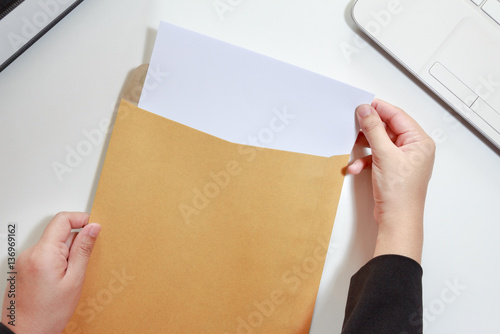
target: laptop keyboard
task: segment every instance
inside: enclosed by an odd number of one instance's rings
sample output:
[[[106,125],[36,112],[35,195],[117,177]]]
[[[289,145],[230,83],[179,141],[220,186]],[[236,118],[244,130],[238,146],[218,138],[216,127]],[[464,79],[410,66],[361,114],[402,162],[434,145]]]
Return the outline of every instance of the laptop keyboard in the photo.
[[[500,24],[500,0],[471,0],[471,1],[490,17],[497,23]]]

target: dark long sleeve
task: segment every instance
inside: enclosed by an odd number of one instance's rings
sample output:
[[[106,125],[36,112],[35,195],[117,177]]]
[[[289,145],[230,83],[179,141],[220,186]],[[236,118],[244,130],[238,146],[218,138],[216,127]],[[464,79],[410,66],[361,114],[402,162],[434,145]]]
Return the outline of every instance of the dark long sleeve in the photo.
[[[357,334],[370,333],[382,334],[386,333],[402,334],[413,334],[422,333],[422,278],[423,272],[421,266],[415,261],[407,257],[396,255],[383,255],[373,259],[360,269],[351,279],[342,333],[347,334],[353,333]]]
[[[14,332],[13,332],[3,324],[1,322],[0,325],[0,334],[14,334]]]

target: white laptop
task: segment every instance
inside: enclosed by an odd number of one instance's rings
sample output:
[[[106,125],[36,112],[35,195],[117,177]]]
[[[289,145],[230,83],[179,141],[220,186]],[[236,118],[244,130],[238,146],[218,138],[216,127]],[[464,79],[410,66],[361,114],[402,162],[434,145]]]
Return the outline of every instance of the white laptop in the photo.
[[[0,0],[0,72],[4,69],[46,33],[50,29],[84,0]]]
[[[353,19],[359,27],[365,33],[452,107],[457,112],[496,146],[500,149],[500,0],[356,0],[352,10]]]

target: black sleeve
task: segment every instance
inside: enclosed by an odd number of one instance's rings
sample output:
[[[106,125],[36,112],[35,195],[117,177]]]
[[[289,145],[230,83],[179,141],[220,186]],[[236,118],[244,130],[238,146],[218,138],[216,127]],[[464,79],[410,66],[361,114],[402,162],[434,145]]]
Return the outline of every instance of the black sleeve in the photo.
[[[398,334],[403,333],[407,334],[422,333],[422,267],[414,260],[403,256],[395,255],[382,255],[371,260],[356,273],[351,279],[342,332],[344,334],[382,333]]]
[[[0,334],[16,334],[13,332],[3,324],[1,322],[0,325]]]

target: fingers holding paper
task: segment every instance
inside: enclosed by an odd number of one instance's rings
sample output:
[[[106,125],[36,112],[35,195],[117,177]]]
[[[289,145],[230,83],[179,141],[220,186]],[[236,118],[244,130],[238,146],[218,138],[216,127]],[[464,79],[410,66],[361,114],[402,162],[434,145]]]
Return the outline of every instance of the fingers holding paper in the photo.
[[[401,109],[381,100],[375,99],[371,105],[362,105],[357,108],[356,112],[361,129],[356,140],[356,145],[367,148],[372,148],[365,132],[371,132],[367,135],[375,141],[373,133],[381,127],[385,128],[386,135],[383,134],[383,131],[376,131],[379,137],[388,137],[393,144],[392,146],[388,141],[385,141],[385,146],[390,147],[394,146],[399,147],[412,142],[425,139],[426,134],[414,119]],[[357,175],[365,169],[371,168],[373,159],[371,155],[355,160],[348,168],[349,174]],[[374,116],[371,121],[372,123],[359,118],[360,113],[363,115],[373,113]],[[381,145],[375,145],[375,149],[380,149]]]
[[[16,321],[12,322],[12,313],[5,307],[2,313],[2,323],[19,334],[26,333],[61,333],[75,310],[82,291],[88,261],[101,227],[97,224],[88,224],[89,217],[88,213],[63,212],[56,215],[48,225],[38,243],[20,254],[15,264],[16,275],[10,278],[16,285],[15,299],[16,303]],[[7,287],[4,297],[4,305],[10,305],[12,295]],[[77,234],[71,230],[82,228]]]

